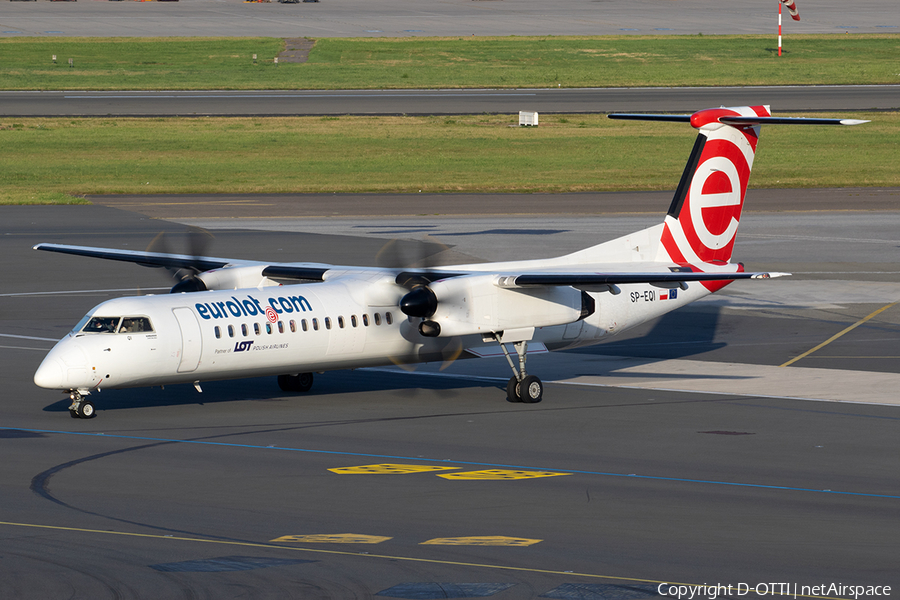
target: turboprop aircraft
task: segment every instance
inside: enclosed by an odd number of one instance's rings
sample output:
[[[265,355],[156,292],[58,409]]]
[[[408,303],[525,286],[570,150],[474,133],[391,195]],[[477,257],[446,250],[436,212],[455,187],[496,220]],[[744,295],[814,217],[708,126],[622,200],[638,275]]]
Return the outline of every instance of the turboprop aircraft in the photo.
[[[41,243],[34,249],[122,261],[179,271],[184,278],[166,295],[117,298],[97,305],[48,353],[33,378],[39,387],[64,391],[71,398],[70,414],[77,418],[92,418],[96,411],[88,395],[100,389],[191,383],[199,390],[202,381],[276,375],[282,391],[308,392],[315,372],[385,365],[505,355],[513,374],[506,387],[509,402],[541,402],[543,391],[542,380],[526,371],[526,355],[598,343],[616,334],[698,300],[738,279],[768,279],[785,273],[747,272],[731,258],[761,124],[859,124],[867,121],[771,117],[768,106],[704,109],[691,115],[610,114],[609,118],[687,122],[700,132],[663,223],[568,255],[547,259],[435,267],[424,269],[392,269],[307,263],[278,263]]]

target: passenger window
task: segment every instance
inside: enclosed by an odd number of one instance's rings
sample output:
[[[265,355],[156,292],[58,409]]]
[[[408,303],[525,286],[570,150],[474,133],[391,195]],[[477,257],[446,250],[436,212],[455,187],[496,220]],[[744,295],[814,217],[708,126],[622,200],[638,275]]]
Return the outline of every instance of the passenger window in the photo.
[[[277,324],[278,332],[280,333],[284,333],[284,324],[282,321],[278,321]]]
[[[324,321],[325,325],[325,328],[329,330],[331,329],[331,321],[330,317],[325,317]]]
[[[273,332],[272,324],[267,322],[265,325],[266,330],[267,334],[272,334]]]
[[[380,313],[375,313],[374,316],[374,322],[376,326],[380,326],[381,322],[381,318]]]
[[[221,332],[219,326],[215,326],[214,328],[215,336],[217,339],[221,338]]]
[[[304,332],[308,331],[308,324],[306,319],[302,319],[301,322],[301,327]]]
[[[392,314],[388,311],[385,315],[385,320],[386,324],[391,325],[393,321]]]
[[[242,334],[245,337],[249,336],[248,335],[248,328],[246,324],[242,324],[241,326]]]
[[[290,330],[293,334],[294,333],[297,331],[296,326],[296,324],[294,320],[290,320]]]
[[[319,329],[319,325],[317,317],[312,319],[313,330],[318,331]]]
[[[255,335],[259,336],[260,334],[260,328],[259,323],[254,323],[253,326]]]
[[[83,331],[97,333],[114,333],[117,329],[120,319],[119,317],[93,317],[84,328]]]
[[[354,328],[358,326],[358,321],[356,315],[351,315],[351,324]]]
[[[122,319],[121,324],[118,329],[119,333],[139,333],[152,332],[153,330],[148,318],[144,317],[126,317]]]
[[[338,324],[339,328],[343,329],[345,325],[343,316],[339,316],[338,319]]]
[[[235,334],[234,326],[232,325],[228,325],[228,333],[229,337],[233,338]]]
[[[369,321],[368,316],[367,314],[363,314],[362,317],[362,321],[364,326],[367,327],[369,326]]]

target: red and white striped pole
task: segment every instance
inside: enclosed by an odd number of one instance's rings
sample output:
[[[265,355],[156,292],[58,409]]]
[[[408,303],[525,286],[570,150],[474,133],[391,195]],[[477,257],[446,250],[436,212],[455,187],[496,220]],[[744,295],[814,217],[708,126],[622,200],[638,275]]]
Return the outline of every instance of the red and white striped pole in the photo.
[[[783,1],[779,0],[778,5],[778,56],[780,57],[782,54],[782,2]]]
[[[778,6],[778,56],[782,56],[782,3],[786,6],[793,20],[798,21],[800,20],[799,13],[795,0],[780,0]]]

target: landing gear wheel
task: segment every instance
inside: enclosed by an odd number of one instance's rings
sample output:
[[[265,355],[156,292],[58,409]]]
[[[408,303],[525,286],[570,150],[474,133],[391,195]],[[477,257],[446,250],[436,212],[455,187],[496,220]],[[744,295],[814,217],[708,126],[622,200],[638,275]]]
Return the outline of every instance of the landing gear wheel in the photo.
[[[306,392],[312,387],[313,381],[313,373],[302,373],[297,375],[279,375],[277,378],[278,384],[281,390],[287,392]]]
[[[78,414],[77,410],[70,408],[69,411],[70,417],[73,418],[80,418]]]
[[[531,375],[533,376],[526,376],[519,386],[521,401],[525,403],[537,403],[542,400],[543,386],[541,381],[538,377]]]
[[[77,409],[77,414],[79,418],[86,419],[90,419],[95,417],[96,415],[93,403],[88,400],[82,400],[80,404]]]
[[[310,390],[313,384],[314,377],[312,373],[302,373],[298,375],[297,374],[295,382],[296,386],[295,390],[299,392],[306,392]]]
[[[515,377],[511,377],[507,385],[507,398],[508,402],[517,403],[522,402],[522,399],[520,395],[520,385],[518,379]]]

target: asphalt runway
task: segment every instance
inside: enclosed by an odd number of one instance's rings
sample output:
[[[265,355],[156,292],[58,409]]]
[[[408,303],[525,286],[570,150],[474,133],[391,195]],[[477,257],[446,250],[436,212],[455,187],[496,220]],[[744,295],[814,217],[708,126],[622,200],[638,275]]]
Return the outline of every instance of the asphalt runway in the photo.
[[[283,4],[277,3],[249,4],[236,0],[183,0],[177,3],[87,2],[58,3],[40,2],[15,2],[4,4],[0,16],[0,36],[195,36],[366,37],[530,35],[721,34],[771,34],[774,38],[777,31],[778,3],[759,0],[737,3],[727,2],[714,5],[698,0],[556,0],[552,3],[539,0],[494,1],[440,0],[418,3],[402,0],[385,0],[375,3],[362,0],[325,0],[315,3]],[[804,33],[895,33],[900,27],[900,17],[892,0],[860,0],[851,4],[837,0],[809,0],[799,7],[801,20],[793,22],[785,12],[784,35]]]
[[[92,306],[115,295],[166,292],[167,278],[160,270],[31,251],[41,241],[144,249],[161,230],[170,231],[174,251],[185,226],[112,206],[0,207],[3,291],[0,295],[0,370],[4,384],[0,478],[0,598],[365,598],[369,597],[636,598],[657,596],[658,582],[898,585],[898,406],[900,316],[899,213],[859,201],[858,210],[746,214],[735,253],[752,268],[792,268],[795,278],[736,285],[606,345],[530,358],[529,367],[546,381],[545,401],[537,405],[509,405],[503,392],[508,368],[501,359],[458,361],[448,368],[362,370],[321,374],[307,396],[285,396],[270,379],[204,383],[201,395],[190,386],[101,392],[97,397],[98,419],[70,420],[60,394],[36,388],[30,378],[46,351]],[[393,230],[414,247],[424,232],[466,257],[563,251],[581,237],[611,237],[656,219],[652,215],[626,213],[573,217],[548,214],[549,201],[542,215],[419,218],[417,224],[388,214],[345,219],[209,219],[227,212],[196,206],[178,220],[205,223],[215,236],[207,252],[212,255],[370,264]],[[778,367],[855,324],[852,330],[789,367]]]
[[[323,91],[78,92],[64,91],[30,92],[0,92],[0,116],[254,116],[333,115],[513,114],[521,110],[548,113],[645,112],[659,111],[689,113],[705,107],[768,104],[778,113],[793,111],[856,111],[897,109],[900,105],[900,86],[781,86],[759,87],[554,89],[415,90]]]

